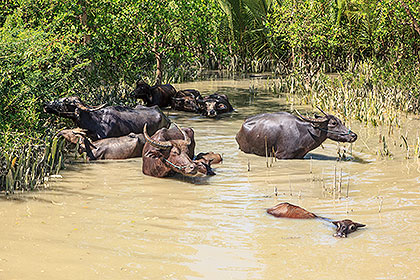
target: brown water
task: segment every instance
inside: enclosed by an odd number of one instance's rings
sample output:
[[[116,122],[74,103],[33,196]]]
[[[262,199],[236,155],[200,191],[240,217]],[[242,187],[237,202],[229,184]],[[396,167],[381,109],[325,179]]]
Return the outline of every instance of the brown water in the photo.
[[[352,145],[339,145],[348,150],[346,160],[337,163],[337,144],[329,140],[311,153],[306,160],[276,161],[267,169],[266,158],[242,153],[238,148],[234,137],[245,117],[265,111],[291,110],[291,105],[283,98],[272,97],[264,92],[268,82],[256,80],[193,82],[176,86],[180,89],[195,88],[206,94],[216,91],[227,94],[237,111],[218,120],[213,120],[182,112],[169,112],[170,117],[182,126],[191,126],[196,132],[197,152],[206,151],[221,152],[225,162],[215,168],[216,176],[205,178],[175,178],[161,179],[144,176],[141,171],[141,159],[73,164],[61,172],[62,178],[49,179],[48,189],[33,193],[18,195],[12,200],[0,200],[0,279],[283,279],[292,277],[298,279],[420,279],[420,161],[413,156],[414,145],[419,132],[420,119],[409,119],[389,137],[387,127],[366,127],[355,122],[351,123],[352,129],[358,133],[359,139]],[[266,214],[265,209],[284,201],[294,203],[320,215],[336,219],[349,218],[368,226],[344,239],[333,238],[334,226],[319,220],[277,219]],[[376,155],[384,146],[379,141],[384,134],[393,159]],[[406,149],[400,135],[406,136],[410,145],[409,159],[406,159]],[[254,97],[250,96],[250,87],[259,93]],[[302,112],[309,108],[298,107]]]

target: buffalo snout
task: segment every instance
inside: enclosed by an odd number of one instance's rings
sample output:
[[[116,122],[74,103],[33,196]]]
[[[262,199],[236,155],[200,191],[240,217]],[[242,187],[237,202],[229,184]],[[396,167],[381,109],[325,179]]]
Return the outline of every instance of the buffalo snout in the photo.
[[[216,117],[217,116],[217,112],[214,110],[209,110],[211,111],[207,111],[207,116],[210,117]]]
[[[351,132],[350,135],[350,141],[348,142],[355,142],[357,139],[357,134],[353,132]]]
[[[342,132],[330,131],[328,133],[328,138],[335,141],[342,142],[354,143],[357,139],[357,134],[346,128]]]
[[[65,106],[63,100],[61,99],[57,100],[56,100],[44,103],[44,111],[47,113],[59,115],[57,114],[62,113],[68,111],[67,108],[67,106]]]
[[[197,169],[198,169],[196,164],[192,163],[190,164],[186,166],[185,165],[184,171],[183,173],[188,176],[192,176],[196,174],[197,173]]]

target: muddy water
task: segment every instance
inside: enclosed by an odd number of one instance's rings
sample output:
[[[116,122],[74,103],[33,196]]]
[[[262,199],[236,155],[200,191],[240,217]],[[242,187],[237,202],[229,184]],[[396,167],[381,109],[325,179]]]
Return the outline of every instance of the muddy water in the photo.
[[[245,117],[260,112],[269,111],[292,110],[290,100],[269,95],[265,91],[268,82],[257,80],[201,82],[177,85],[179,89],[196,88],[206,95],[216,91],[227,94],[237,111],[218,120],[210,120],[189,113],[169,112],[170,117],[182,126],[190,126],[196,131],[197,151],[211,151],[223,153],[224,163],[215,167],[216,176],[207,178],[177,178],[161,179],[144,176],[141,171],[141,159],[121,161],[103,161],[87,164],[73,164],[61,173],[62,178],[50,179],[47,189],[34,193],[18,195],[12,200],[0,200],[0,279],[283,279],[292,277],[298,279],[415,279],[420,277],[420,161],[414,157],[414,144],[419,132],[420,120],[407,118],[402,127],[394,130],[390,136],[386,127],[366,127],[356,122],[349,123],[360,139],[352,146],[327,141],[303,160],[275,161],[261,157],[245,154],[239,151],[234,137]],[[334,229],[330,224],[317,220],[304,220],[276,219],[266,214],[265,209],[283,201],[294,203],[320,215],[336,219],[348,218],[366,224],[366,228],[352,234],[346,239],[333,238]],[[346,159],[337,162],[337,150],[346,150]],[[379,141],[384,137],[392,158],[385,155],[384,143]],[[407,138],[410,149],[407,154],[401,135]],[[302,112],[309,108],[298,107]]]

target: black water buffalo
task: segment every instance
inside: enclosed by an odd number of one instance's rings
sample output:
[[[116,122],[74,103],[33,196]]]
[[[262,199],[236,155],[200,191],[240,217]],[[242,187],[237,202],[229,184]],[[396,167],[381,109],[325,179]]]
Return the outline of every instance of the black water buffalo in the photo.
[[[78,152],[81,154],[85,152],[89,160],[112,159],[126,159],[130,158],[141,157],[145,141],[144,135],[142,133],[138,134],[131,133],[125,136],[101,139],[93,142],[86,136],[85,130],[75,129],[66,129],[59,132],[58,135],[64,137],[69,142],[75,144],[79,143],[79,148]]]
[[[169,127],[170,121],[159,108],[158,106],[150,107],[139,105],[134,108],[124,107],[123,106],[93,107],[83,104],[78,97],[65,97],[45,104],[44,108],[46,112],[72,119],[76,126],[87,130],[88,136],[93,140],[102,139],[112,137],[118,137],[126,135],[130,133],[141,133],[145,124],[148,123],[148,132],[153,133],[163,127]]]
[[[171,105],[172,98],[175,96],[176,92],[175,88],[171,84],[149,86],[146,82],[142,81],[138,81],[136,84],[136,88],[133,92],[133,95],[135,98],[142,99],[148,107],[156,105],[162,108],[167,107]]]
[[[180,128],[174,123],[175,127],[169,129],[163,128],[159,130],[151,137],[148,134],[146,130],[146,125],[144,128],[144,134],[146,141],[143,151],[143,173],[150,176],[159,177],[166,177],[174,175],[177,173],[188,176],[194,176],[198,174],[207,175],[214,175],[214,173],[210,167],[210,161],[207,165],[205,162],[193,161],[195,145],[194,132],[191,128]]]
[[[271,208],[267,209],[267,213],[268,213],[276,217],[286,218],[301,219],[313,219],[317,218],[325,220],[332,223],[336,226],[336,233],[333,235],[336,237],[347,237],[347,235],[355,231],[360,227],[365,227],[365,224],[356,223],[351,220],[347,219],[338,221],[334,221],[328,218],[323,217],[319,216],[300,207],[286,202],[277,205]]]
[[[198,99],[197,101],[199,108],[199,112],[204,116],[213,118],[223,113],[232,112],[233,108],[231,104],[229,103],[227,95],[214,93],[201,99]]]
[[[310,151],[318,147],[328,138],[335,141],[342,142],[353,142],[357,139],[357,135],[349,129],[335,116],[324,113],[324,117],[308,118],[300,115],[300,118],[286,112],[280,112],[276,113],[267,113],[261,114],[248,118],[243,124],[236,136],[236,140],[240,149],[246,153],[251,153],[262,156],[269,155],[273,152],[277,159],[296,159],[302,158]]]
[[[184,90],[178,91],[172,99],[171,104],[171,108],[174,110],[190,112],[198,113],[200,112],[200,108],[198,105],[198,100],[202,99],[202,97],[199,91],[192,89],[186,89],[188,90]]]

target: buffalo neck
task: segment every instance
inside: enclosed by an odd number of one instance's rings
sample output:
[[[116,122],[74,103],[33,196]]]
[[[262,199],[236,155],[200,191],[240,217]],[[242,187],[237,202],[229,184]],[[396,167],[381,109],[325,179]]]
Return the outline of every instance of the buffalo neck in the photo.
[[[106,137],[100,132],[103,131],[99,128],[100,124],[100,113],[95,111],[93,115],[90,111],[80,110],[78,116],[79,114],[78,119],[74,120],[76,125],[81,128],[86,129],[90,132],[94,132],[96,134],[92,135],[88,135],[94,140],[101,139]]]
[[[323,123],[318,126],[315,126],[311,124],[309,124],[308,131],[311,138],[310,143],[311,141],[311,150],[315,149],[316,148],[322,144],[327,138],[327,132],[328,124],[323,124]]]

